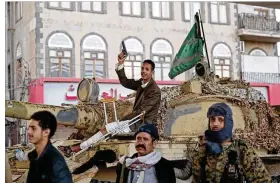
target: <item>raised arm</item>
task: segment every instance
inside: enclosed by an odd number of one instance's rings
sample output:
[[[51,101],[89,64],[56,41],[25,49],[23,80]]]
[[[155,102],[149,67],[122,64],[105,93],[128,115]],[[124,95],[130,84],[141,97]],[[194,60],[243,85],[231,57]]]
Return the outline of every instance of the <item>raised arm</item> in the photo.
[[[122,51],[118,56],[118,63],[116,65],[116,72],[118,76],[120,82],[122,86],[124,86],[126,88],[131,89],[136,91],[139,86],[141,86],[141,81],[139,80],[136,81],[135,79],[128,79],[126,76],[124,69],[124,61],[126,58],[123,53]]]

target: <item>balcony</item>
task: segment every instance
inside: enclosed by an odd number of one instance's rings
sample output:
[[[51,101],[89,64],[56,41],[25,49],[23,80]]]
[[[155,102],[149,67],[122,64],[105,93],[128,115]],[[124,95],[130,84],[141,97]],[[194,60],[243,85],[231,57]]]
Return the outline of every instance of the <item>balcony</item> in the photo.
[[[268,42],[275,43],[280,41],[280,22],[276,22],[276,18],[272,17],[264,17],[257,15],[242,13],[238,15],[238,36],[240,36],[242,40],[249,41],[255,41],[257,40],[263,42]]]
[[[242,72],[242,79],[248,81],[246,82],[263,83],[275,84],[279,83],[280,85],[280,73],[267,73],[251,72]]]
[[[280,83],[280,57],[274,56],[257,56],[243,55],[241,64],[242,66],[242,79],[243,79],[249,82],[264,83],[268,83],[272,84],[276,83]]]

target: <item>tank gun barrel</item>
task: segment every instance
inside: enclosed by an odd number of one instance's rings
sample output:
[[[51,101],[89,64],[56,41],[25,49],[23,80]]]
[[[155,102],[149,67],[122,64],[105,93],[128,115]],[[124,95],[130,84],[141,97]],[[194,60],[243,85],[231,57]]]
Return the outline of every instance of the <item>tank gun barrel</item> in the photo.
[[[29,120],[32,114],[36,112],[41,110],[45,110],[50,112],[54,114],[57,114],[59,111],[64,109],[64,107],[48,105],[40,104],[34,104],[25,102],[17,101],[12,101],[6,100],[5,103],[5,116],[8,117],[17,118],[27,120]]]
[[[101,128],[104,121],[104,117],[101,111],[96,110],[94,106],[77,105],[73,105],[66,107],[50,105],[40,104],[34,104],[26,102],[17,101],[13,101],[5,100],[5,116],[8,117],[17,118],[22,119],[29,120],[32,114],[38,111],[45,110],[50,112],[56,116],[58,124],[66,126],[73,126],[78,129],[85,129],[91,132],[96,131]]]
[[[99,104],[79,105],[63,104],[63,106],[48,105],[42,104],[35,104],[26,102],[7,100],[5,102],[5,117],[17,118],[20,119],[29,120],[32,114],[38,111],[46,110],[50,112],[55,115],[57,120],[58,124],[66,126],[72,126],[77,129],[83,129],[90,134],[93,134],[100,130],[104,124],[105,119],[103,106],[100,102]],[[122,118],[128,114],[132,111],[132,104],[130,103],[126,104],[124,103],[116,106],[117,114],[118,118]],[[113,109],[111,105],[109,105],[107,111],[108,109],[108,121],[110,122],[114,121],[113,114]]]

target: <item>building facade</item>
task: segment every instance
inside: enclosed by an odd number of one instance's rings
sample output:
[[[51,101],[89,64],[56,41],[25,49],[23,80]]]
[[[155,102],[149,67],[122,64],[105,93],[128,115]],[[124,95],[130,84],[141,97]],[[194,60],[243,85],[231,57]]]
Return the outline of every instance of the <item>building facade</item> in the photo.
[[[266,8],[253,6],[249,9],[247,5],[238,4],[238,18],[237,33],[239,38],[240,44],[240,58],[239,58],[241,66],[240,67],[241,79],[248,81],[257,89],[261,91],[267,99],[267,100],[272,106],[276,106],[280,105],[280,98],[278,93],[280,92],[280,54],[279,50],[280,36],[280,26],[279,21],[280,15],[276,16],[275,9],[268,9]]]
[[[117,61],[117,56],[121,50],[121,41],[125,41],[129,55],[125,63],[125,69],[128,77],[138,79],[140,75],[141,62],[145,59],[151,59],[156,63],[155,74],[155,79],[161,87],[179,84],[193,76],[193,70],[181,74],[173,80],[169,79],[168,74],[173,60],[194,22],[194,13],[200,10],[211,68],[219,77],[230,77],[234,79],[244,79],[250,82],[266,96],[269,103],[273,105],[280,105],[280,98],[276,95],[280,90],[280,61],[276,46],[280,39],[279,23],[276,19],[275,9],[224,2],[69,2],[6,2],[6,87],[7,99],[17,100],[56,105],[63,103],[77,103],[73,94],[69,90],[71,86],[75,89],[78,82],[85,77],[96,77],[100,85],[100,96],[117,94],[120,98],[130,92],[119,84],[115,70],[115,65]],[[51,97],[55,90],[57,94],[55,99]]]
[[[14,30],[9,32],[11,41],[9,45],[13,51],[8,54],[8,67],[12,67],[13,74],[10,82],[12,86],[18,86],[24,77],[18,73],[23,64],[30,70],[29,76],[31,80],[52,77],[61,77],[72,78],[95,77],[101,79],[117,79],[115,68],[117,57],[121,50],[121,41],[125,41],[129,54],[125,67],[128,77],[139,78],[141,62],[145,59],[151,59],[156,62],[155,81],[167,81],[171,84],[175,81],[184,81],[192,76],[190,71],[177,76],[174,80],[170,80],[168,76],[172,61],[194,22],[193,15],[200,9],[204,27],[210,61],[214,64],[214,58],[221,56],[226,58],[224,70],[216,73],[226,77],[238,78],[239,64],[237,58],[238,52],[234,52],[237,46],[237,5],[228,3],[188,2],[74,2],[8,2],[10,11],[9,26]],[[14,60],[13,64],[10,60]]]

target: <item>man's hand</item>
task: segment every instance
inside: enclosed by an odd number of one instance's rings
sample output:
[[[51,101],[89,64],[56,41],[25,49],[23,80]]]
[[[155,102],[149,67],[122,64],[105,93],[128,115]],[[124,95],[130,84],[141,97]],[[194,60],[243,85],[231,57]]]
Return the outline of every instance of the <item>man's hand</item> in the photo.
[[[126,57],[122,51],[118,56],[118,63],[119,65],[123,64],[127,56]]]
[[[146,112],[144,111],[142,111],[142,116],[141,114],[140,118],[144,123],[144,117]]]

